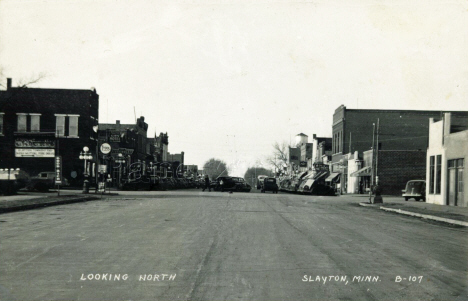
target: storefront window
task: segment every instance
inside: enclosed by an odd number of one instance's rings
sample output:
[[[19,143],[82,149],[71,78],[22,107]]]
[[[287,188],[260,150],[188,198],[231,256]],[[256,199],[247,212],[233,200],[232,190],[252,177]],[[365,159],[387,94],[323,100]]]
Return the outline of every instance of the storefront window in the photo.
[[[441,192],[441,155],[437,155],[436,166],[436,176],[435,183],[436,181],[435,188],[435,194],[440,194]]]
[[[429,178],[429,192],[430,194],[434,194],[434,186],[435,168],[435,156],[430,156],[430,173]]]

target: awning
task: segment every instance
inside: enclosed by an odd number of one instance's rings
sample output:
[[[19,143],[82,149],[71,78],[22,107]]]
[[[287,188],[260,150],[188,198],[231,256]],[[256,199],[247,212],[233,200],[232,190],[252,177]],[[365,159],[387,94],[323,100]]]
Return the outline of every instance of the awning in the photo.
[[[351,177],[356,177],[371,176],[371,166],[368,166],[350,174]]]
[[[325,180],[325,182],[331,182],[337,179],[340,175],[340,173],[331,173]]]
[[[310,189],[314,182],[314,181],[313,179],[309,179],[304,183],[303,187],[307,186],[308,188],[309,189]]]
[[[324,178],[328,175],[328,172],[327,171],[323,171],[323,172],[318,173],[314,176],[314,180],[316,180]]]

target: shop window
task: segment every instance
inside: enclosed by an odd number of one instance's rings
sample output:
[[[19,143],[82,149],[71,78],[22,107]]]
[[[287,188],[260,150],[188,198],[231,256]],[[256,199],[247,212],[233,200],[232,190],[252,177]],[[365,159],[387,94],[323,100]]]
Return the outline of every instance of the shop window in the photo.
[[[430,166],[429,183],[429,192],[430,194],[434,194],[434,185],[435,167],[435,156],[430,156]]]
[[[436,164],[435,183],[435,194],[440,194],[441,192],[441,155],[437,155],[436,160]]]
[[[464,190],[463,182],[464,166],[464,159],[459,159],[457,160],[458,174],[458,192],[462,193]]]

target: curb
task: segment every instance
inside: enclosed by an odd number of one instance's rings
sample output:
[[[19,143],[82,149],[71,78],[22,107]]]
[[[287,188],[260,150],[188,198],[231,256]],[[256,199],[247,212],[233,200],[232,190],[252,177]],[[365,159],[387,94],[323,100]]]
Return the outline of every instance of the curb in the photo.
[[[394,209],[381,206],[380,209],[385,211],[398,213],[401,214],[410,216],[417,217],[424,219],[434,220],[436,221],[443,222],[451,224],[459,225],[463,226],[468,227],[468,222],[465,222],[451,219],[445,218],[429,215],[421,214],[407,211],[399,209]]]
[[[465,222],[451,219],[434,216],[432,215],[428,215],[406,211],[401,209],[397,209],[389,208],[382,206],[378,207],[373,204],[360,202],[359,205],[365,207],[371,207],[378,208],[385,211],[390,212],[421,218],[431,220],[457,225],[468,227],[468,222]]]
[[[67,204],[95,200],[99,199],[98,197],[92,196],[80,196],[80,197],[58,200],[53,200],[40,203],[34,203],[15,206],[12,207],[0,208],[0,214],[4,213],[8,213],[10,212],[27,210],[41,208],[51,206]]]
[[[376,207],[374,204],[361,202],[360,201],[359,205],[365,207]]]

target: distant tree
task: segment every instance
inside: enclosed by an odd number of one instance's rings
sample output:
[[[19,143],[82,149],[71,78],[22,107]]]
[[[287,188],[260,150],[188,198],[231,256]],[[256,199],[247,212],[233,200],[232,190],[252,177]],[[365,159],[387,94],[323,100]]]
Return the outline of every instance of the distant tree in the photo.
[[[274,176],[274,172],[272,170],[264,168],[265,167],[249,167],[245,173],[244,178],[248,183],[252,185],[252,187],[256,187],[257,179],[258,176],[263,175],[270,176]]]
[[[211,158],[204,164],[203,169],[204,174],[206,174],[213,180],[220,176],[228,176],[228,171],[227,164],[223,161],[219,159],[213,158]]]
[[[290,146],[287,142],[283,141],[281,144],[277,142],[274,143],[273,148],[273,154],[269,157],[268,157],[266,161],[274,168],[278,171],[283,169],[283,167],[287,165],[288,159],[288,149]]]

